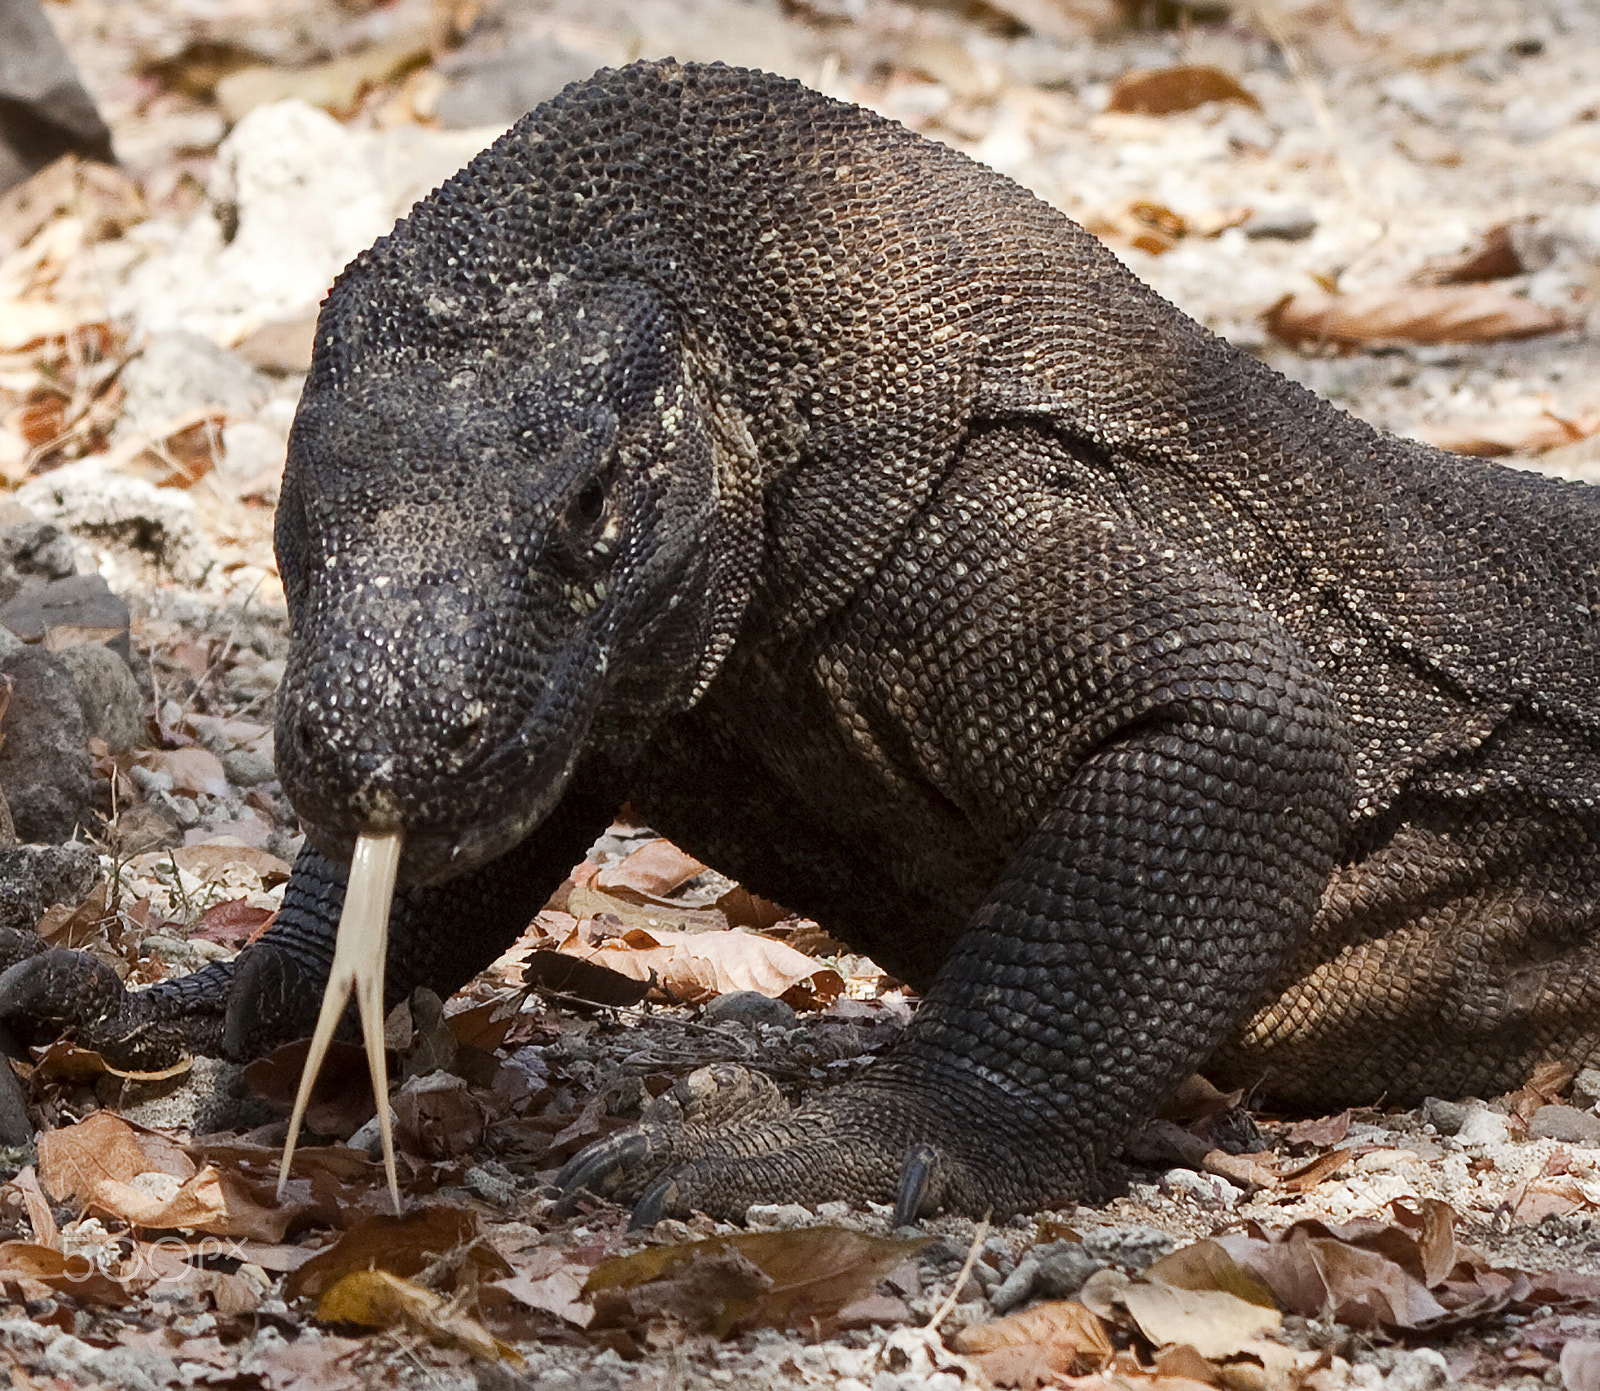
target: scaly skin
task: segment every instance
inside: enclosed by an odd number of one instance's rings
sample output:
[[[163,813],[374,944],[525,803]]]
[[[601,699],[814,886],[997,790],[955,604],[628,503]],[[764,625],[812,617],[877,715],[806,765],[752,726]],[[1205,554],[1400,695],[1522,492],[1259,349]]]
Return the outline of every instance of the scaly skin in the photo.
[[[277,536],[293,627],[277,740],[282,780],[322,851],[338,859],[359,831],[405,830],[407,890],[391,931],[391,987],[452,983],[511,935],[621,795],[683,847],[824,924],[927,991],[901,1047],[855,1080],[788,1113],[735,1076],[702,1077],[633,1132],[576,1158],[564,1182],[640,1197],[641,1217],[783,1199],[898,1198],[900,1209],[1025,1210],[1085,1193],[1107,1151],[1196,1065],[1310,1106],[1515,1085],[1542,1058],[1589,1059],[1598,1045],[1594,917],[1600,902],[1600,508],[1593,494],[1381,436],[1218,340],[1149,291],[1086,233],[1003,178],[873,115],[762,74],[660,63],[596,75],[528,116],[345,271],[325,306],[285,479]],[[234,975],[228,1037],[243,1050],[290,1026],[261,966]],[[296,874],[326,936],[337,878],[313,855]],[[428,933],[463,946],[451,969],[417,949]],[[513,864],[524,888],[477,900]]]

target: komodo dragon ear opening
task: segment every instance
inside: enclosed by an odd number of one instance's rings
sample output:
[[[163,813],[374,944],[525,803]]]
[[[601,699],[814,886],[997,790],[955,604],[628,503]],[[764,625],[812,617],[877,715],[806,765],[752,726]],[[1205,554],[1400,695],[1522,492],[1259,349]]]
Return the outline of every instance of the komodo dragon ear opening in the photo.
[[[281,1161],[277,1198],[283,1202],[300,1129],[317,1076],[353,988],[379,1121],[386,1180],[397,1216],[402,1213],[390,1116],[383,1035],[383,995],[386,966],[388,924],[403,837],[397,832],[363,833],[357,837],[330,971],[325,985],[321,1009],[304,1063]]]

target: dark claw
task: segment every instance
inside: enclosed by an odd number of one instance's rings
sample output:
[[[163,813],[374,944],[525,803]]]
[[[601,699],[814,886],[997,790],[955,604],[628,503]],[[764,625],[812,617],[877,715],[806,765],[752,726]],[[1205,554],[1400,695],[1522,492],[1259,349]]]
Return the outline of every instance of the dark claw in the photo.
[[[578,1200],[585,1194],[608,1199],[628,1171],[646,1161],[652,1149],[648,1136],[635,1129],[620,1132],[588,1145],[571,1158],[558,1173],[554,1185],[561,1195],[554,1208],[554,1215],[560,1220],[576,1214]]]
[[[923,1210],[925,1202],[929,1210],[937,1206],[934,1193],[942,1161],[941,1153],[936,1146],[925,1142],[916,1144],[909,1149],[899,1183],[891,1224],[894,1229],[914,1223]]]
[[[652,1227],[664,1218],[682,1215],[684,1206],[682,1202],[676,1177],[669,1174],[653,1184],[635,1204],[632,1210],[628,1226],[630,1231]]]

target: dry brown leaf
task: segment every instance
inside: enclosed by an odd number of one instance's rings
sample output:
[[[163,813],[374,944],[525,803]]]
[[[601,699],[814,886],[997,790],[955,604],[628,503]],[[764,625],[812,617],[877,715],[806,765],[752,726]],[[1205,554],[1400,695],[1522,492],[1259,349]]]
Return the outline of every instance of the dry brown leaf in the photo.
[[[1288,1127],[1287,1138],[1291,1145],[1307,1145],[1319,1148],[1327,1148],[1339,1145],[1347,1138],[1353,1114],[1348,1109],[1335,1115],[1294,1122]]]
[[[18,1196],[25,1211],[36,1242],[45,1246],[54,1246],[58,1236],[57,1224],[33,1166],[29,1165],[21,1169],[4,1187]]]
[[[1318,1156],[1297,1168],[1279,1176],[1278,1185],[1289,1192],[1297,1193],[1307,1192],[1335,1174],[1347,1164],[1351,1155],[1350,1148],[1341,1148]]]
[[[43,1132],[39,1139],[39,1175],[44,1188],[57,1203],[91,1204],[104,1183],[129,1184],[143,1174],[160,1173],[185,1181],[194,1176],[198,1167],[178,1143],[131,1123],[112,1112],[103,1110],[92,1113],[77,1124]]]
[[[1431,261],[1420,270],[1415,278],[1419,283],[1430,284],[1473,283],[1504,278],[1519,274],[1525,269],[1516,250],[1512,235],[1512,223],[1502,223],[1488,229],[1478,243],[1456,254]]]
[[[107,884],[99,883],[91,892],[88,898],[78,905],[58,904],[48,907],[33,929],[54,947],[80,948],[104,939],[102,929],[107,917]]]
[[[557,1252],[546,1248],[534,1255],[548,1257],[529,1269],[519,1269],[516,1274],[494,1282],[493,1288],[501,1290],[523,1307],[547,1313],[579,1327],[588,1327],[594,1316],[593,1308],[583,1298],[583,1287],[589,1273],[587,1268],[568,1262]]]
[[[204,841],[167,850],[148,852],[134,857],[127,863],[137,873],[151,873],[166,865],[175,863],[179,868],[206,880],[213,880],[227,873],[242,870],[256,875],[267,889],[290,878],[291,867],[287,862],[265,850],[228,841]],[[180,752],[207,752],[203,750],[185,750]]]
[[[464,1079],[446,1074],[437,1074],[423,1085],[408,1085],[393,1097],[392,1110],[397,1143],[407,1152],[434,1161],[469,1156],[477,1150],[486,1132],[491,1115]]]
[[[110,1076],[133,1082],[150,1083],[166,1081],[193,1070],[193,1059],[186,1057],[166,1069],[147,1071],[119,1068],[107,1063],[98,1052],[81,1048],[66,1041],[58,1040],[38,1052],[36,1062],[27,1074],[45,1080],[92,1082],[101,1077]],[[24,1065],[13,1063],[18,1069]]]
[[[38,347],[48,340],[62,338],[101,319],[104,311],[45,299],[0,298],[0,353]]]
[[[306,1124],[318,1134],[347,1137],[373,1117],[376,1108],[364,1051],[360,1046],[336,1040],[330,1047],[318,1075],[312,1099],[306,1114]],[[243,1079],[254,1095],[285,1113],[292,1107],[310,1041],[303,1039],[276,1048],[265,1057],[253,1060],[244,1068]]]
[[[184,1243],[169,1235],[156,1242],[137,1242],[123,1269],[137,1272],[136,1280],[124,1275],[124,1281],[142,1290],[154,1285],[180,1287],[186,1298],[201,1294],[208,1295],[218,1313],[228,1315],[249,1312],[260,1305],[262,1294],[257,1284],[240,1276],[195,1262],[217,1255],[232,1259],[241,1259],[238,1243],[203,1239]]]
[[[1396,1202],[1390,1208],[1396,1224],[1414,1243],[1417,1264],[1414,1268],[1427,1286],[1433,1287],[1449,1275],[1464,1254],[1454,1237],[1455,1212],[1447,1203],[1434,1199],[1423,1199],[1414,1203]],[[1405,1263],[1410,1259],[1402,1247],[1401,1262]]]
[[[81,1254],[67,1255],[50,1247],[29,1242],[7,1241],[0,1244],[0,1284],[9,1285],[15,1280],[25,1286],[31,1283],[85,1302],[116,1307],[129,1303],[130,1293],[123,1284],[107,1275]]]
[[[1359,346],[1399,342],[1428,343],[1478,342],[1530,336],[1555,331],[1567,326],[1564,313],[1485,284],[1437,286],[1407,286],[1346,294],[1309,290],[1287,296],[1266,313],[1265,323],[1273,335],[1292,346],[1334,344]]]
[[[925,1240],[901,1240],[873,1237],[838,1228],[818,1227],[788,1231],[745,1233],[671,1246],[654,1247],[600,1263],[591,1273],[583,1289],[595,1308],[596,1327],[640,1327],[663,1315],[723,1338],[732,1332],[766,1326],[832,1327],[842,1309],[869,1294],[884,1276],[927,1244]]]
[[[1154,1262],[1144,1273],[1144,1279],[1183,1289],[1223,1292],[1247,1302],[1267,1308],[1274,1308],[1272,1292],[1260,1281],[1241,1268],[1229,1253],[1214,1240],[1202,1240],[1183,1247]]]
[[[400,1277],[416,1275],[437,1259],[468,1248],[469,1260],[487,1278],[502,1278],[513,1273],[505,1261],[479,1241],[478,1215],[466,1209],[440,1205],[419,1209],[400,1217],[376,1215],[345,1232],[334,1245],[312,1257],[290,1276],[286,1289],[289,1298],[319,1297],[350,1273],[378,1268]]]
[[[1184,1124],[1211,1121],[1228,1114],[1239,1106],[1243,1098],[1243,1091],[1239,1089],[1224,1092],[1199,1074],[1191,1074],[1161,1108],[1158,1114],[1161,1118]]]
[[[522,982],[601,1005],[627,1006],[639,1003],[648,995],[651,987],[648,979],[625,974],[599,962],[558,950],[536,950],[520,964]]]
[[[296,1214],[292,1209],[257,1200],[251,1185],[232,1172],[207,1164],[170,1196],[162,1197],[133,1184],[109,1179],[98,1184],[88,1208],[141,1229],[193,1230],[219,1236],[238,1236],[266,1242],[279,1242]]]
[[[1043,38],[1069,45],[1081,43],[1085,37],[1117,25],[1124,18],[1121,0],[987,0],[987,5]]]
[[[1120,1300],[1142,1333],[1153,1345],[1188,1344],[1207,1360],[1222,1361],[1253,1351],[1263,1335],[1280,1327],[1282,1317],[1275,1308],[1249,1302],[1222,1290],[1182,1288],[1157,1281],[1133,1280],[1123,1292]]]
[[[1563,1176],[1536,1179],[1523,1190],[1512,1205],[1511,1218],[1516,1224],[1534,1225],[1550,1217],[1562,1217],[1595,1211],[1596,1204],[1576,1182]]]
[[[316,1317],[324,1322],[345,1323],[374,1328],[405,1328],[443,1346],[456,1347],[484,1361],[502,1362],[519,1367],[526,1364],[517,1350],[493,1337],[478,1322],[430,1290],[382,1270],[358,1270],[345,1275],[320,1298]]]
[[[184,748],[165,750],[143,750],[137,755],[136,762],[153,772],[164,773],[171,777],[175,790],[190,793],[207,793],[225,797],[229,790],[221,759],[215,754],[197,745]]]
[[[1441,448],[1473,457],[1494,458],[1516,453],[1534,454],[1582,441],[1600,432],[1600,414],[1567,419],[1547,410],[1539,414],[1457,424],[1422,425],[1414,432],[1418,437]]]
[[[672,892],[705,870],[706,866],[665,839],[658,839],[645,843],[619,863],[601,868],[594,878],[595,886],[607,892],[621,892],[634,895],[646,902],[664,902]]]
[[[1103,1320],[1076,1301],[1046,1301],[990,1323],[970,1326],[957,1332],[949,1341],[955,1350],[976,1356],[988,1377],[997,1385],[1025,1387],[1044,1385],[1056,1375],[1086,1375],[1105,1366],[1115,1350]],[[1050,1375],[1041,1378],[1040,1369]]]
[[[1229,73],[1210,65],[1177,65],[1159,69],[1130,71],[1114,83],[1106,108],[1109,112],[1154,115],[1166,115],[1188,111],[1213,101],[1235,102],[1260,110],[1260,102]]]
[[[1159,1377],[1165,1380],[1178,1379],[1200,1386],[1221,1386],[1226,1384],[1217,1367],[1190,1344],[1176,1344],[1157,1350],[1153,1358],[1153,1366]]]
[[[1163,205],[1149,200],[1135,199],[1110,209],[1086,215],[1082,221],[1085,228],[1099,238],[1128,245],[1152,255],[1160,255],[1172,249],[1190,230],[1187,219]]]
[[[1274,1241],[1227,1235],[1216,1239],[1240,1265],[1267,1284],[1282,1309],[1311,1318],[1329,1318],[1356,1327],[1413,1327],[1443,1318],[1448,1311],[1415,1276],[1383,1254],[1328,1236],[1313,1235],[1328,1228],[1317,1222],[1301,1222]]]
[[[245,66],[223,76],[214,85],[217,104],[231,122],[236,122],[258,105],[294,98],[321,107],[339,116],[349,115],[368,90],[394,82],[428,61],[430,55],[425,37],[409,34],[307,67],[289,70],[279,65]]]
[[[216,904],[205,912],[188,934],[189,939],[201,939],[225,944],[242,945],[261,933],[275,915],[272,910],[250,904],[245,898],[235,898]]]
[[[576,940],[563,943],[561,949],[636,980],[653,981],[668,998],[685,1003],[699,1003],[723,993],[748,989],[774,998],[819,974],[818,962],[779,941],[739,930],[690,934],[666,929],[636,930],[589,947]]]

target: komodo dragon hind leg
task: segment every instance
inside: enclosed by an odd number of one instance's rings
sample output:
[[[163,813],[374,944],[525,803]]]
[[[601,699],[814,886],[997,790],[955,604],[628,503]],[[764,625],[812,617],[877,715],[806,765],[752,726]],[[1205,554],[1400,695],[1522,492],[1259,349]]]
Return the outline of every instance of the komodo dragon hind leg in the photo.
[[[1089,1189],[1103,1155],[1226,1035],[1281,970],[1292,940],[1285,922],[1309,927],[1339,839],[1344,793],[1342,745],[1329,732],[1327,707],[1300,706],[1285,687],[1273,711],[1212,701],[1141,724],[1088,756],[1075,771],[1055,814],[1021,847],[957,944],[896,1050],[845,1085],[820,1093],[791,1114],[763,1115],[718,1129],[699,1121],[663,1128],[661,1116],[579,1154],[559,1176],[569,1193],[581,1185],[642,1194],[634,1211],[639,1222],[699,1210],[737,1216],[753,1201],[896,1201],[903,1219],[942,1207],[1000,1215],[1072,1201]],[[648,1190],[624,1168],[656,1170]]]

